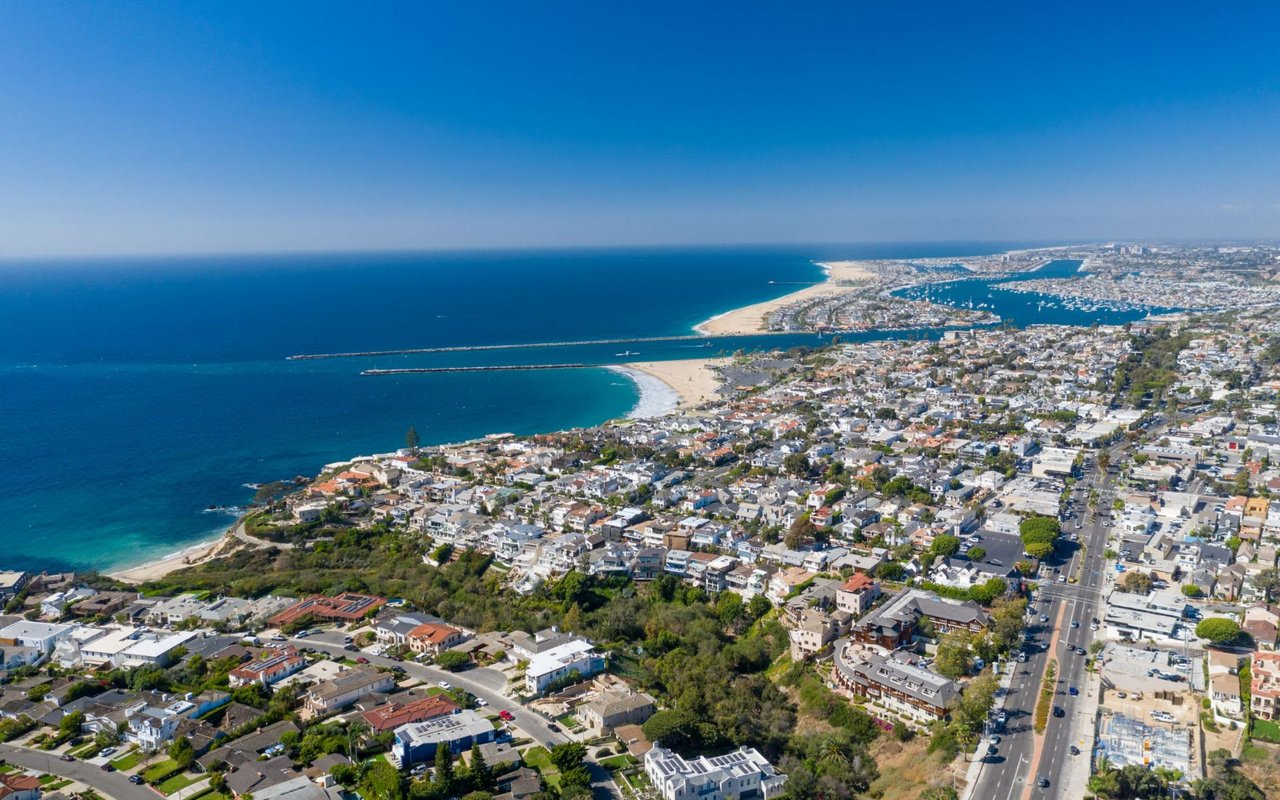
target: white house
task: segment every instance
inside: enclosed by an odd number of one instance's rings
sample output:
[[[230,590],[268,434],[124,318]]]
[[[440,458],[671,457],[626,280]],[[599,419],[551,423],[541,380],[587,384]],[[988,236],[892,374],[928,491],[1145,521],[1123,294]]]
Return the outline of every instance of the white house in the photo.
[[[665,800],[727,800],[731,798],[758,798],[768,800],[782,794],[787,775],[779,773],[756,749],[744,747],[724,755],[687,760],[656,743],[645,755],[644,762],[646,774]]]

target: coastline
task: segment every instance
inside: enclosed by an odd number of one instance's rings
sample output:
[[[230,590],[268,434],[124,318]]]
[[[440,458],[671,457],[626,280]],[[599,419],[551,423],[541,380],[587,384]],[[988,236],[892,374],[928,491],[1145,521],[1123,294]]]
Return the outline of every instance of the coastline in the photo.
[[[723,383],[714,369],[730,363],[732,358],[718,358],[641,362],[633,362],[611,368],[630,376],[641,389],[641,400],[627,418],[646,418],[698,406],[718,398],[716,391]],[[653,394],[654,400],[646,401],[646,389]]]
[[[102,573],[107,577],[126,583],[137,585],[159,579],[174,571],[211,560],[221,555],[223,550],[231,543],[234,531],[242,524],[238,521],[217,537],[187,547],[157,559],[150,560],[134,566]]]
[[[774,299],[720,313],[694,326],[696,332],[706,335],[743,335],[760,333],[765,330],[768,317],[773,312],[797,302],[836,295],[845,291],[853,284],[874,280],[875,275],[866,261],[832,261],[817,263],[826,275],[826,280]]]
[[[605,368],[611,371],[625,376],[635,384],[639,392],[639,397],[634,407],[623,416],[627,419],[645,419],[659,416],[676,410],[681,400],[680,395],[673,386],[654,375],[628,365],[611,365]]]

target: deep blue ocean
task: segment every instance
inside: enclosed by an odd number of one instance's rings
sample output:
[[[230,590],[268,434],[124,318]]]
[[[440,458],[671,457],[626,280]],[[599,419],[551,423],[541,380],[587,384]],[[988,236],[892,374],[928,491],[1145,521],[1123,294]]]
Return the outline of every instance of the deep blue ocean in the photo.
[[[234,518],[202,511],[210,505],[243,505],[253,494],[244,484],[314,474],[325,463],[403,446],[405,430],[413,424],[427,443],[455,441],[504,430],[524,434],[593,424],[626,414],[637,402],[637,389],[627,378],[602,369],[361,377],[364,368],[499,363],[610,363],[621,349],[639,352],[631,360],[703,357],[724,350],[816,342],[816,337],[746,337],[707,348],[686,342],[292,361],[289,354],[689,334],[692,326],[717,313],[788,293],[823,276],[812,261],[839,258],[914,258],[999,252],[1025,243],[840,246],[206,257],[0,263],[0,458],[8,473],[1,485],[0,569],[114,568],[165,555],[224,530]],[[1009,294],[1020,307],[1035,306],[1035,296]]]

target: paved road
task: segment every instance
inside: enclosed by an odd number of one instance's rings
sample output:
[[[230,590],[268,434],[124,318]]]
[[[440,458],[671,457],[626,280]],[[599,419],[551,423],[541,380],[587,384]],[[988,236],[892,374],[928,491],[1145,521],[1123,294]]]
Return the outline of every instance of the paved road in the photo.
[[[1016,668],[1004,706],[1008,719],[1000,732],[1002,739],[996,755],[986,758],[971,796],[977,800],[1012,800],[1026,795],[1055,798],[1063,777],[1070,769],[1081,768],[1088,756],[1086,747],[1078,757],[1069,754],[1073,707],[1082,698],[1069,696],[1070,685],[1085,692],[1085,657],[1067,651],[1066,646],[1087,648],[1093,636],[1088,626],[1093,617],[1102,617],[1099,611],[1107,533],[1104,525],[1096,517],[1080,529],[1080,540],[1086,547],[1082,565],[1079,548],[1074,548],[1059,565],[1065,575],[1078,568],[1079,584],[1043,583],[1030,609],[1032,615],[1027,631],[1033,644],[1026,664],[1011,663]],[[1051,658],[1058,661],[1055,705],[1062,707],[1067,715],[1061,718],[1050,716],[1038,757],[1033,723],[1035,707],[1045,666]],[[1107,506],[1109,478],[1094,471],[1076,490],[1086,497],[1090,487],[1097,486],[1100,508]],[[1050,779],[1049,789],[1042,790],[1034,784],[1042,777]],[[1049,651],[1041,650],[1041,642],[1049,643]],[[1047,624],[1040,621],[1041,615],[1049,617]],[[1072,521],[1067,532],[1076,532]]]
[[[508,710],[514,718],[513,723],[527,736],[545,747],[572,741],[566,734],[550,730],[551,722],[538,713],[531,711],[502,694],[502,690],[508,683],[507,675],[497,670],[479,667],[460,672],[451,672],[410,661],[396,662],[390,659],[366,653],[360,653],[373,665],[403,667],[407,675],[435,684],[443,680],[488,702],[491,711]],[[335,655],[353,655],[344,650],[343,633],[328,631],[310,637],[289,639],[298,648],[309,647]],[[607,771],[596,763],[588,762],[593,782],[593,794],[598,798],[621,798],[621,793]]]
[[[118,772],[104,772],[99,767],[82,761],[64,762],[52,755],[7,744],[0,744],[0,756],[6,759],[9,763],[79,781],[88,785],[100,793],[116,800],[156,800],[157,796],[149,787],[130,784],[127,777]]]

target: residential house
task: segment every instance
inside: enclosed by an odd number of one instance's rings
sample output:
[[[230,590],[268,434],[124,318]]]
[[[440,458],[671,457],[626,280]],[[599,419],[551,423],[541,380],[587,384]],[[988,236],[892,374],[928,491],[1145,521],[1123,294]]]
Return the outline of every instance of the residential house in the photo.
[[[786,775],[780,773],[754,748],[743,747],[726,754],[712,757],[701,756],[689,761],[656,743],[644,756],[645,774],[664,800],[741,800],[745,798],[768,800],[783,794]]]
[[[362,698],[378,692],[386,692],[396,684],[392,673],[382,673],[370,668],[355,667],[342,672],[335,678],[315,685],[308,690],[304,699],[304,713],[310,717],[322,716],[346,708]]]

